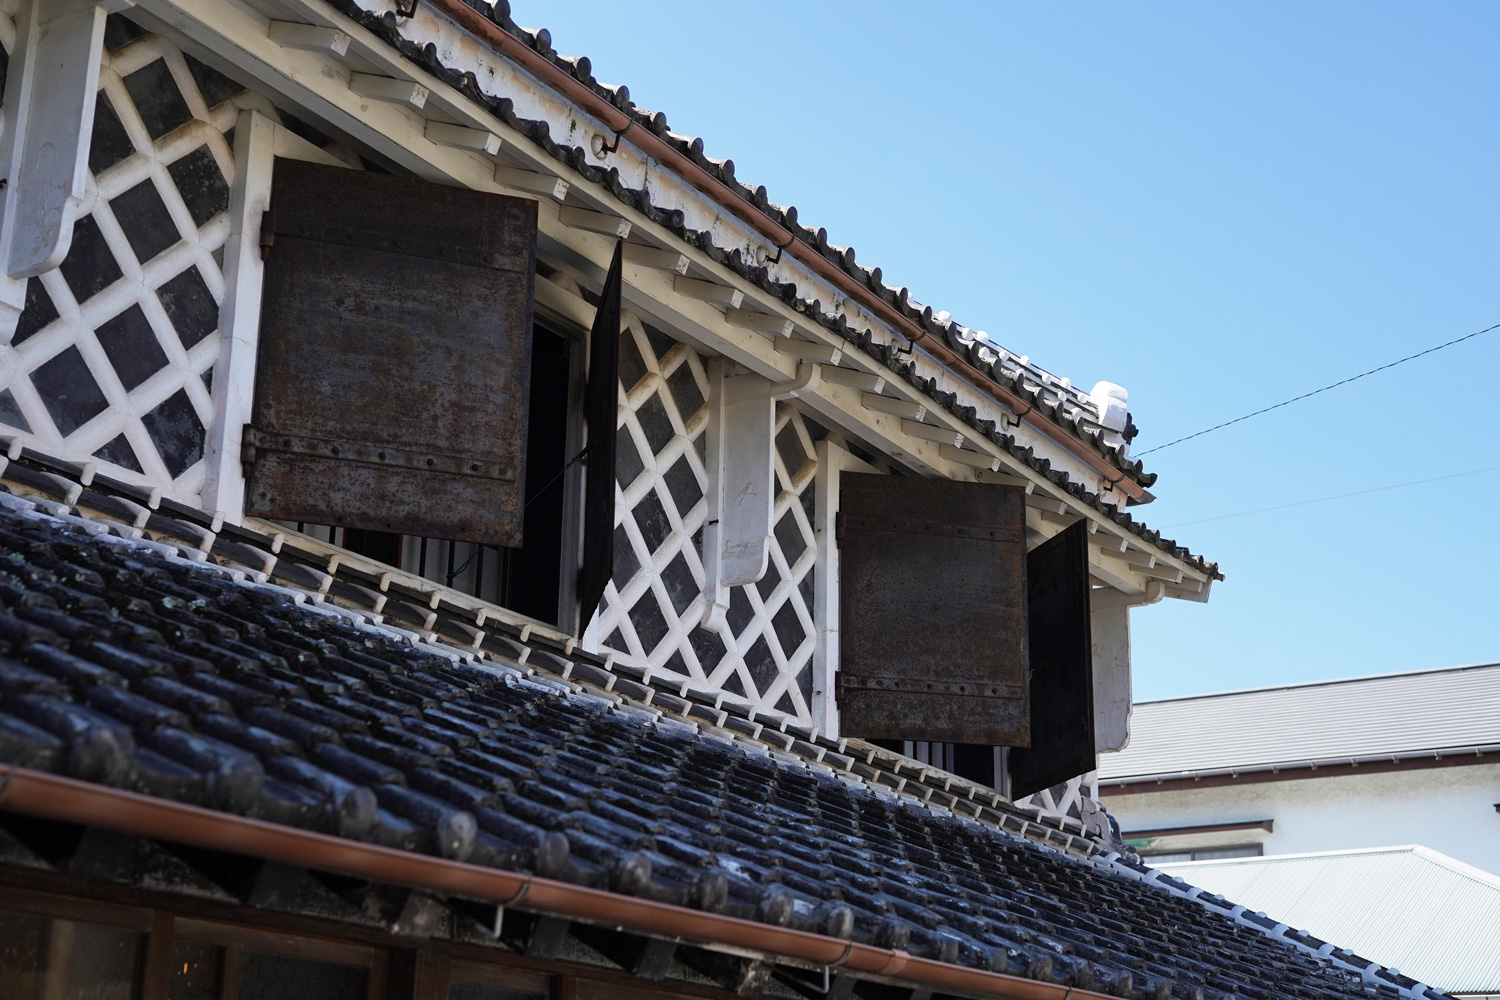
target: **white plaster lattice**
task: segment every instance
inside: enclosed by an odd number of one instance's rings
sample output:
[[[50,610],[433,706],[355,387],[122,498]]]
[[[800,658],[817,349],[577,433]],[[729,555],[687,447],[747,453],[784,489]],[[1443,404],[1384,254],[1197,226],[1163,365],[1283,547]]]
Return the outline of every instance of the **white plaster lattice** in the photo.
[[[306,137],[306,146],[325,146],[329,140],[278,111],[270,101],[197,61],[163,37],[146,33],[122,16],[111,14],[106,27],[86,189],[67,255],[59,267],[29,280],[26,305],[11,344],[0,346],[0,429],[51,455],[79,462],[94,462],[116,478],[162,488],[165,494],[191,504],[202,500],[205,440],[214,432],[213,373],[220,355],[219,310],[225,294],[224,253],[230,230],[229,200],[236,178],[232,136],[241,110],[252,108]],[[15,36],[8,20],[0,28],[7,52]],[[353,159],[329,145],[330,157]]]
[[[615,574],[588,634],[624,660],[651,668],[653,676],[671,676],[741,697],[754,706],[812,721],[813,585],[816,558],[813,485],[818,469],[815,446],[823,431],[787,404],[777,404],[775,462],[778,492],[774,509],[774,540],[765,577],[756,584],[732,588],[727,630],[715,634],[698,627],[704,611],[702,545],[708,479],[704,461],[709,386],[704,361],[694,350],[628,315],[621,341],[621,382],[618,418]]]
[[[237,111],[227,100],[211,111],[203,93],[228,89],[226,80],[198,65],[197,74],[179,50],[159,36],[142,35],[123,42],[103,57],[86,195],[67,258],[60,267],[31,280],[27,306],[14,342],[0,351],[0,420],[40,450],[73,460],[99,462],[120,478],[171,486],[166,493],[194,501],[201,488],[203,439],[212,419],[211,374],[219,352],[218,305],[223,295],[222,248],[228,233],[228,196],[234,173],[232,149],[225,136]]]

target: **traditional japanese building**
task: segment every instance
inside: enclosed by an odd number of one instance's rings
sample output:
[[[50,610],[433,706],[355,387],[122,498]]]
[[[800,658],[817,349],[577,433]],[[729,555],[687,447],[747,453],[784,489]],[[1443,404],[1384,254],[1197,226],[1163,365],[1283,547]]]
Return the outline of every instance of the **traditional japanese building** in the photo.
[[[917,301],[668,125],[495,5],[445,0],[15,0],[0,4],[6,67],[0,231],[0,420],[7,436],[0,507],[0,992],[22,996],[258,997],[809,996],[1439,997],[1438,991],[1141,865],[1096,802],[1096,759],[1129,739],[1129,610],[1167,598],[1206,601],[1219,570],[1135,518],[1156,478],[1132,460],[1125,390],[1105,382],[1086,392]]]

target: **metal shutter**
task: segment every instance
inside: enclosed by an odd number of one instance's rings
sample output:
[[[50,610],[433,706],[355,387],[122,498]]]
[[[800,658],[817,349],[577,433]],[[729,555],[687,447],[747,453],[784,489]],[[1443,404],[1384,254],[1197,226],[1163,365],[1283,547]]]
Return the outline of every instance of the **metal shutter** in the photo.
[[[247,514],[510,546],[520,545],[537,232],[537,203],[409,179],[278,159],[262,235],[266,259],[253,418],[246,432]]]
[[[1028,660],[1025,572],[1024,491],[1015,487],[910,477],[846,474],[841,477],[839,530],[840,560],[840,664],[837,686],[841,731],[850,736],[1023,745],[1030,741],[1030,716],[1026,676]]]

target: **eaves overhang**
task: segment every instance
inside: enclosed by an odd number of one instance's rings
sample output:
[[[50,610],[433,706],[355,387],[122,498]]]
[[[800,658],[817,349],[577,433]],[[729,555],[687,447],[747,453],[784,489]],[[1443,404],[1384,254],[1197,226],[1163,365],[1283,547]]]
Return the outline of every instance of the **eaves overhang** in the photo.
[[[778,383],[828,371],[823,388],[800,397],[822,419],[853,414],[881,434],[875,442],[921,474],[1018,481],[1036,494],[1038,510],[1056,507],[1054,519],[1037,524],[1044,537],[1080,516],[1088,520],[1101,583],[1139,595],[1159,581],[1166,596],[1205,601],[1219,567],[1136,520],[1125,508],[1145,480],[1131,477],[1046,414],[1059,412],[1092,434],[1103,433],[1084,395],[1008,353],[957,331],[946,350],[961,350],[973,363],[955,367],[940,360],[936,333],[915,340],[789,249],[777,261],[765,256],[766,238],[741,216],[765,216],[742,198],[731,212],[687,176],[702,169],[679,151],[653,155],[632,142],[654,133],[638,125],[622,132],[602,160],[581,143],[616,133],[573,92],[602,93],[525,47],[551,74],[545,81],[511,59],[523,42],[464,4],[420,4],[410,20],[367,10],[349,0],[295,0],[272,7],[254,1],[205,6],[170,0],[143,0],[131,15],[196,44],[198,55],[225,72],[248,72],[256,85],[371,144],[389,146],[394,164],[431,179],[511,192],[518,173],[530,187],[562,184],[567,196],[555,205],[543,194],[542,234],[567,235],[558,264],[584,287],[596,287],[614,239],[602,230],[629,231],[635,247],[680,259],[690,273],[663,274],[658,265],[627,265],[627,300],[645,316],[659,306],[689,338],[698,337],[739,364]],[[292,17],[346,39],[346,53],[295,51],[244,35],[261,30],[266,18]],[[406,78],[431,91],[421,115],[352,95],[347,73]],[[493,136],[499,154],[444,148],[423,136],[425,123]],[[881,382],[887,394],[927,414],[916,421],[861,408],[862,392],[849,383]],[[1001,384],[982,373],[985,367],[1016,373],[1015,408],[989,390]],[[237,43],[236,62],[215,51],[216,38]],[[812,264],[832,265],[819,253]]]

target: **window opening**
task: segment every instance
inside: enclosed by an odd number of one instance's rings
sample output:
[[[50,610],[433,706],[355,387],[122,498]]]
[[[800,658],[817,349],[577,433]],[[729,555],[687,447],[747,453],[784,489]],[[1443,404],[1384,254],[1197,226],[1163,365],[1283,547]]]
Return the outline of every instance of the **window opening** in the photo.
[[[573,569],[563,570],[576,530],[570,502],[570,444],[576,435],[577,351],[571,338],[539,326],[533,330],[522,547],[510,547],[303,522],[282,522],[300,532],[398,568],[460,592],[550,624],[563,626],[564,578],[571,584]]]
[[[1141,858],[1149,864],[1154,865],[1182,862],[1219,860],[1224,859],[1263,856],[1263,845],[1241,845],[1190,850],[1140,851]]]
[[[23,913],[0,909],[0,996],[20,998],[85,997],[135,998],[139,996],[138,979],[146,935],[130,929]]]

